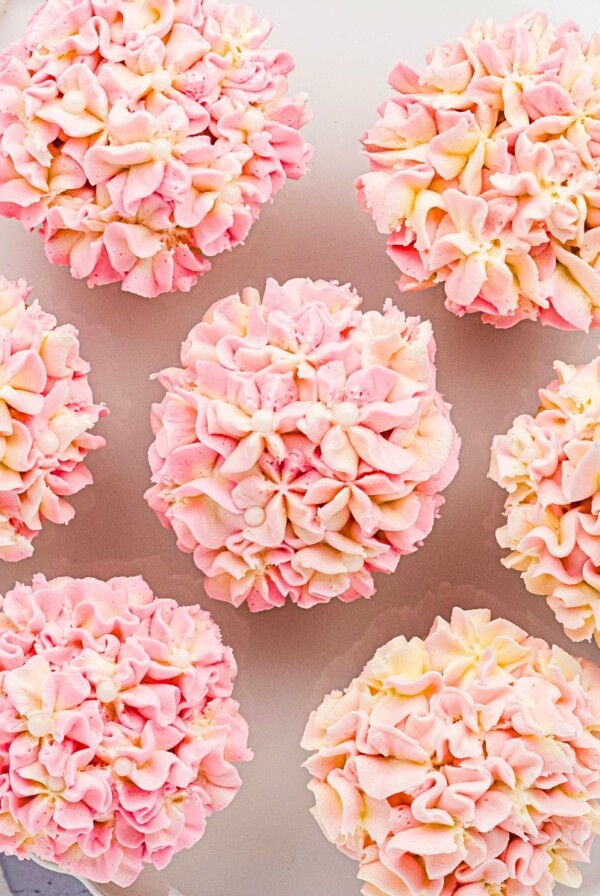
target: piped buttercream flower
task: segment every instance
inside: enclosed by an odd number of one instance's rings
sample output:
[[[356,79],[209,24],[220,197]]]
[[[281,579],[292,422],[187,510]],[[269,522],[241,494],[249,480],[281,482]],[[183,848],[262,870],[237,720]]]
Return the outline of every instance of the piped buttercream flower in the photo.
[[[506,435],[496,436],[492,448],[490,477],[508,492],[505,507],[506,524],[497,531],[498,544],[511,552],[502,562],[508,567],[519,570],[527,588],[533,594],[544,595],[568,635],[576,641],[594,638],[600,646],[600,357],[580,367],[555,362],[557,379],[539,392],[540,408],[535,416],[519,415]]]
[[[531,13],[504,25],[477,21],[456,44],[446,44],[429,52],[426,68],[418,70],[400,62],[389,78],[395,94],[380,108],[380,120],[361,139],[372,170],[357,181],[359,201],[388,239],[388,253],[401,270],[401,290],[421,290],[442,282],[446,293],[446,307],[455,314],[480,313],[485,322],[505,328],[527,318],[564,329],[588,330],[600,325],[600,80],[600,41],[597,34],[587,42],[573,21],[554,28],[543,13]]]
[[[593,837],[600,829],[600,669],[530,636],[506,619],[492,619],[488,610],[454,610],[450,622],[438,618],[426,639],[398,637],[380,649],[346,690],[331,693],[310,717],[301,745],[312,754],[305,764],[312,777],[309,787],[315,797],[314,815],[328,840],[358,863],[363,896],[548,896],[557,882],[576,888],[582,882],[578,862],[589,862]]]
[[[129,886],[149,863],[162,870],[177,851],[193,846],[204,834],[207,817],[229,805],[242,783],[234,764],[252,758],[247,746],[248,729],[231,694],[237,669],[231,650],[223,645],[218,627],[198,606],[180,608],[174,600],[156,599],[142,578],[116,578],[105,583],[95,579],[60,578],[49,581],[38,575],[30,586],[19,585],[0,599],[0,842],[3,853],[57,864],[64,870],[96,882]]]
[[[415,550],[428,535],[443,501],[441,493],[456,474],[459,442],[446,405],[436,389],[435,346],[430,323],[407,317],[388,301],[383,312],[360,312],[361,298],[349,287],[330,282],[299,279],[281,285],[270,279],[262,298],[254,288],[216,303],[182,346],[182,367],[164,370],[158,377],[167,394],[151,411],[155,439],[149,454],[154,484],[145,496],[165,527],[174,529],[180,549],[193,554],[211,596],[256,611],[284,605],[287,597],[304,608],[338,597],[346,602],[374,594],[373,572],[394,572],[400,557]]]
[[[106,407],[94,403],[88,380],[89,365],[81,358],[77,331],[70,325],[58,326],[55,317],[42,310],[38,302],[26,304],[30,291],[24,281],[12,282],[0,277],[0,560],[18,561],[32,555],[34,539],[42,529],[44,520],[66,525],[73,517],[75,512],[68,499],[93,481],[86,463],[87,452],[104,446],[104,439],[91,433],[99,418],[107,413]]]
[[[306,95],[287,96],[288,75],[294,66],[290,55],[263,47],[272,27],[247,8],[208,0],[190,3],[173,0],[47,0],[28,25],[22,39],[0,56],[0,213],[17,218],[29,229],[40,229],[50,261],[69,266],[74,277],[87,280],[90,286],[120,281],[123,290],[146,296],[189,290],[210,267],[210,258],[243,242],[265,203],[271,201],[287,179],[299,179],[305,172],[312,150],[299,133],[309,118]]]

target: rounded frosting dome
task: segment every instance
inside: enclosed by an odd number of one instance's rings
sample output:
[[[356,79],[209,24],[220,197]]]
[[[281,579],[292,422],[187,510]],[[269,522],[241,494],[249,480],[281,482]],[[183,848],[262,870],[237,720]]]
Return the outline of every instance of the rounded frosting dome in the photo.
[[[40,229],[49,261],[69,267],[74,277],[87,280],[90,286],[119,282],[123,290],[148,297],[176,291],[189,291],[208,268],[212,257],[243,242],[261,211],[287,181],[304,175],[312,150],[299,134],[309,117],[306,95],[287,95],[288,77],[295,65],[288,54],[263,47],[272,26],[246,7],[209,0],[47,0],[27,26],[23,38],[0,56],[0,213],[21,220],[28,230]]]
[[[359,201],[388,239],[388,253],[401,270],[400,289],[417,290],[443,283],[447,309],[457,315],[480,313],[484,322],[505,328],[527,318],[564,329],[588,330],[600,325],[600,124],[599,101],[600,34],[587,41],[573,21],[554,27],[543,13],[531,13],[502,26],[490,20],[476,22],[458,42],[432,49],[422,70],[400,63],[389,76],[394,95],[382,105],[378,122],[361,139],[372,170],[357,181]]]
[[[109,580],[60,578],[49,581],[39,574],[30,586],[18,585],[0,601],[0,847],[4,853],[56,864],[63,870],[93,881],[128,887],[149,863],[162,870],[177,851],[193,846],[204,834],[207,817],[231,803],[241,783],[234,763],[250,759],[247,727],[231,694],[237,669],[231,650],[223,645],[218,627],[198,606],[180,608],[174,600],[157,599],[141,577]]]
[[[301,744],[312,754],[305,764],[312,777],[309,787],[315,798],[314,815],[328,840],[357,862],[365,896],[550,896],[556,881],[575,888],[582,882],[578,862],[589,862],[593,837],[600,827],[600,669],[530,636],[505,619],[492,619],[488,610],[454,610],[450,622],[438,618],[426,639],[398,637],[380,649],[346,690],[331,693],[311,716]]]
[[[600,644],[600,525],[600,356],[588,364],[578,367],[559,362],[554,363],[557,379],[539,392],[540,408],[535,416],[524,414],[517,417],[507,434],[495,437],[492,448],[490,477],[507,491],[505,510],[506,524],[497,530],[499,546],[511,550],[503,565],[520,571],[527,588],[533,594],[544,595],[568,635],[575,641],[594,638]]]
[[[155,439],[149,454],[154,484],[145,496],[165,527],[174,529],[180,549],[193,555],[211,597],[258,611],[284,605],[287,598],[304,608],[336,598],[347,602],[374,594],[374,572],[393,572],[401,556],[413,552],[430,532],[443,500],[441,493],[456,474],[459,441],[446,405],[436,388],[435,347],[430,323],[407,317],[388,301],[383,312],[360,311],[361,298],[349,286],[297,278],[281,285],[270,279],[262,296],[253,288],[216,303],[183,344],[180,367],[168,369],[157,375],[166,395],[151,411]]]
[[[71,325],[58,325],[54,316],[43,311],[38,302],[27,304],[30,291],[24,281],[11,282],[0,276],[0,560],[18,561],[33,555],[33,539],[40,533],[45,520],[66,525],[76,514],[68,499],[93,481],[85,460],[89,451],[105,446],[104,438],[90,433],[98,421],[108,411],[103,405],[95,404],[88,380],[89,364],[81,358],[77,330]]]

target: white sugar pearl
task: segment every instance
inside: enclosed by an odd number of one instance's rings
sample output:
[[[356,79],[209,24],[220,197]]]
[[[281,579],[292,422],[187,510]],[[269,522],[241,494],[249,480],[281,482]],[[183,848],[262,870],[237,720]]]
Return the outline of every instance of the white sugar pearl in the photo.
[[[266,516],[265,510],[259,506],[255,506],[247,509],[244,513],[244,520],[247,526],[254,528],[260,526],[265,522]]]
[[[155,161],[166,161],[171,157],[172,149],[172,145],[169,140],[162,138],[158,138],[151,144],[151,152],[152,156]]]
[[[56,434],[49,430],[39,433],[36,439],[36,443],[40,451],[46,455],[54,455],[58,450],[60,443],[59,439]]]
[[[358,422],[360,414],[359,410],[356,406],[350,402],[343,402],[333,410],[334,421],[341,426],[346,427],[350,427],[356,425]]]
[[[263,113],[259,109],[251,108],[244,114],[244,130],[250,133],[261,130],[264,126],[265,118]]]
[[[227,183],[223,188],[221,192],[221,197],[222,201],[229,205],[234,206],[239,205],[242,201],[243,197],[241,189],[236,183]]]
[[[79,90],[70,90],[65,93],[62,100],[63,109],[70,114],[78,115],[83,113],[87,107],[87,101],[84,93]]]
[[[265,435],[270,433],[273,431],[275,424],[275,414],[270,410],[266,409],[262,409],[255,412],[251,420],[252,429],[256,432]]]
[[[98,700],[103,703],[108,704],[113,703],[117,698],[119,693],[119,689],[115,682],[107,679],[99,683],[96,689],[96,695]]]
[[[172,80],[169,72],[163,69],[159,69],[152,73],[151,80],[152,88],[158,92],[163,92],[167,90],[171,87]]]
[[[188,652],[184,650],[178,650],[172,655],[171,662],[175,667],[179,668],[184,669],[190,666],[191,662],[191,658]]]
[[[130,777],[134,770],[134,763],[130,759],[123,757],[116,759],[113,766],[115,774],[119,777]]]
[[[66,788],[66,785],[64,779],[54,776],[50,776],[47,780],[47,786],[50,791],[57,794],[63,793]]]
[[[27,730],[32,737],[38,738],[42,738],[48,735],[52,729],[52,720],[50,714],[43,712],[35,712],[29,716],[27,724]]]

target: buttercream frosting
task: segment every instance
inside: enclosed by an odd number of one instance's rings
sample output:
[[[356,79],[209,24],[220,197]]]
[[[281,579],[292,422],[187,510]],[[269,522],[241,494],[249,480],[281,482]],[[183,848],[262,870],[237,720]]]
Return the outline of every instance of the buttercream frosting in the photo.
[[[105,445],[104,438],[91,432],[100,418],[108,412],[103,404],[95,404],[88,380],[89,364],[81,358],[77,330],[71,325],[57,325],[56,317],[43,311],[38,302],[27,303],[30,291],[25,281],[11,282],[0,276],[0,560],[18,561],[33,555],[33,539],[39,534],[45,520],[60,524],[69,523],[75,512],[68,499],[93,481],[85,460],[89,452]]]
[[[208,816],[228,806],[242,783],[234,763],[250,759],[247,727],[231,694],[237,670],[232,651],[223,645],[218,627],[199,606],[181,607],[173,600],[157,599],[141,577],[109,580],[60,578],[49,581],[39,574],[30,586],[18,585],[0,600],[0,847],[4,853],[22,858],[35,857],[88,880],[128,887],[148,863],[162,870],[177,851],[193,846],[203,835]]]
[[[28,25],[22,38],[0,56],[0,213],[20,220],[29,230],[40,229],[49,261],[69,267],[74,277],[87,280],[90,286],[119,282],[124,290],[148,297],[175,291],[189,291],[209,266],[212,257],[244,241],[263,204],[271,200],[288,178],[301,178],[312,152],[299,133],[309,117],[305,94],[287,95],[287,76],[294,66],[290,55],[263,47],[272,27],[246,7],[199,0],[47,0]]]
[[[459,440],[446,405],[436,388],[435,345],[430,323],[407,317],[388,300],[382,313],[360,310],[361,299],[352,288],[332,282],[297,279],[281,285],[270,279],[262,296],[253,288],[216,303],[183,344],[180,367],[167,369],[157,375],[166,395],[151,411],[155,439],[149,454],[154,484],[145,496],[165,527],[174,529],[180,549],[191,554],[205,576],[209,596],[258,611],[283,605],[287,597],[303,608],[338,598],[346,602],[374,594],[373,572],[394,572],[400,557],[415,550],[429,533],[443,501],[441,493],[456,474]]]
[[[454,610],[450,622],[438,618],[426,639],[397,637],[379,651],[344,692],[333,691],[310,717],[301,745],[312,754],[305,764],[312,777],[309,787],[315,797],[314,815],[328,840],[357,862],[365,896],[550,896],[556,881],[575,888],[582,882],[578,862],[589,862],[593,835],[600,830],[600,669],[530,636],[506,619],[492,619],[488,610]]]
[[[554,27],[543,13],[532,13],[500,26],[491,20],[477,21],[458,42],[432,49],[422,70],[400,62],[389,76],[394,95],[382,105],[378,122],[361,139],[372,170],[357,180],[359,203],[371,214],[380,233],[388,235],[388,252],[401,271],[401,290],[423,290],[438,282],[444,285],[447,308],[458,316],[479,312],[484,322],[507,328],[526,318],[564,329],[588,330],[600,324],[600,36],[586,40],[573,21]]]
[[[600,359],[596,357],[591,363],[578,367],[559,362],[554,365],[557,379],[539,392],[540,408],[535,416],[524,414],[517,417],[508,433],[494,438],[489,476],[507,491],[505,510],[506,524],[497,530],[498,543],[511,551],[503,561],[507,567],[519,570],[528,590],[535,595],[544,595],[569,636],[576,641],[594,638],[600,646],[600,553],[597,540],[600,534]]]

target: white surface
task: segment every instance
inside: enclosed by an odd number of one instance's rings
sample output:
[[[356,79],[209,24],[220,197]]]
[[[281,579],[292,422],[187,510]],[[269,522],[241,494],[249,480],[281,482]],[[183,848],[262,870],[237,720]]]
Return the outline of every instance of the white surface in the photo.
[[[10,896],[10,892],[7,885],[2,871],[0,869],[0,896]]]
[[[458,320],[443,310],[440,292],[400,298],[394,285],[396,270],[384,254],[384,240],[354,202],[353,180],[365,167],[356,140],[375,119],[375,108],[387,95],[386,74],[400,58],[418,63],[431,43],[456,37],[477,15],[514,15],[528,8],[515,0],[463,0],[460,4],[437,0],[256,0],[257,8],[277,23],[271,45],[291,50],[297,59],[296,88],[309,90],[316,117],[309,133],[317,149],[312,172],[299,185],[289,184],[256,227],[246,246],[221,259],[190,296],[147,301],[123,295],[115,287],[92,291],[46,263],[37,237],[27,236],[16,222],[0,222],[0,269],[10,277],[26,276],[45,307],[80,327],[84,354],[93,362],[95,394],[108,402],[113,414],[101,426],[109,447],[91,460],[97,483],[76,499],[77,518],[66,530],[50,526],[37,542],[33,560],[0,569],[0,592],[40,570],[49,575],[144,574],[159,595],[174,596],[187,603],[201,599],[221,624],[226,640],[234,646],[241,669],[237,693],[250,724],[255,761],[242,769],[245,784],[231,808],[211,819],[203,843],[175,860],[167,873],[146,873],[129,896],[176,896],[171,886],[187,896],[351,896],[359,893],[354,864],[325,841],[308,812],[311,801],[298,744],[308,713],[328,690],[345,685],[379,645],[398,633],[425,634],[436,612],[448,613],[455,603],[468,607],[487,605],[541,636],[570,646],[545,603],[526,594],[517,574],[502,569],[493,533],[500,520],[502,493],[486,476],[491,435],[505,430],[516,413],[536,408],[536,388],[548,382],[554,357],[581,363],[594,354],[599,338],[561,333],[526,323],[509,332],[497,332],[473,318]],[[380,594],[372,601],[300,611],[292,607],[253,617],[207,600],[191,558],[178,553],[172,533],[163,530],[141,498],[149,479],[145,453],[151,440],[147,410],[161,390],[147,379],[152,372],[178,361],[178,345],[211,302],[249,284],[261,287],[268,275],[282,279],[302,275],[352,281],[373,307],[390,294],[409,311],[433,318],[437,338],[440,386],[455,407],[454,419],[464,440],[460,475],[449,490],[443,516],[423,549],[403,561],[396,576],[380,581]],[[600,26],[598,6],[590,0],[556,0],[542,5],[556,18],[577,17],[588,30]],[[12,0],[0,37],[4,45],[17,33],[35,2]],[[600,862],[586,872],[583,896],[598,894]],[[597,659],[598,651],[588,646],[575,650]],[[123,894],[117,887],[104,887],[107,896]]]
[[[41,869],[43,869],[62,876],[58,879],[64,880],[64,873],[61,868],[52,863],[42,861],[36,858],[34,862]],[[78,880],[86,886],[91,896],[103,896],[93,883],[76,878]],[[0,889],[0,896],[4,896],[4,895]],[[124,892],[122,888],[120,888],[120,893]]]

